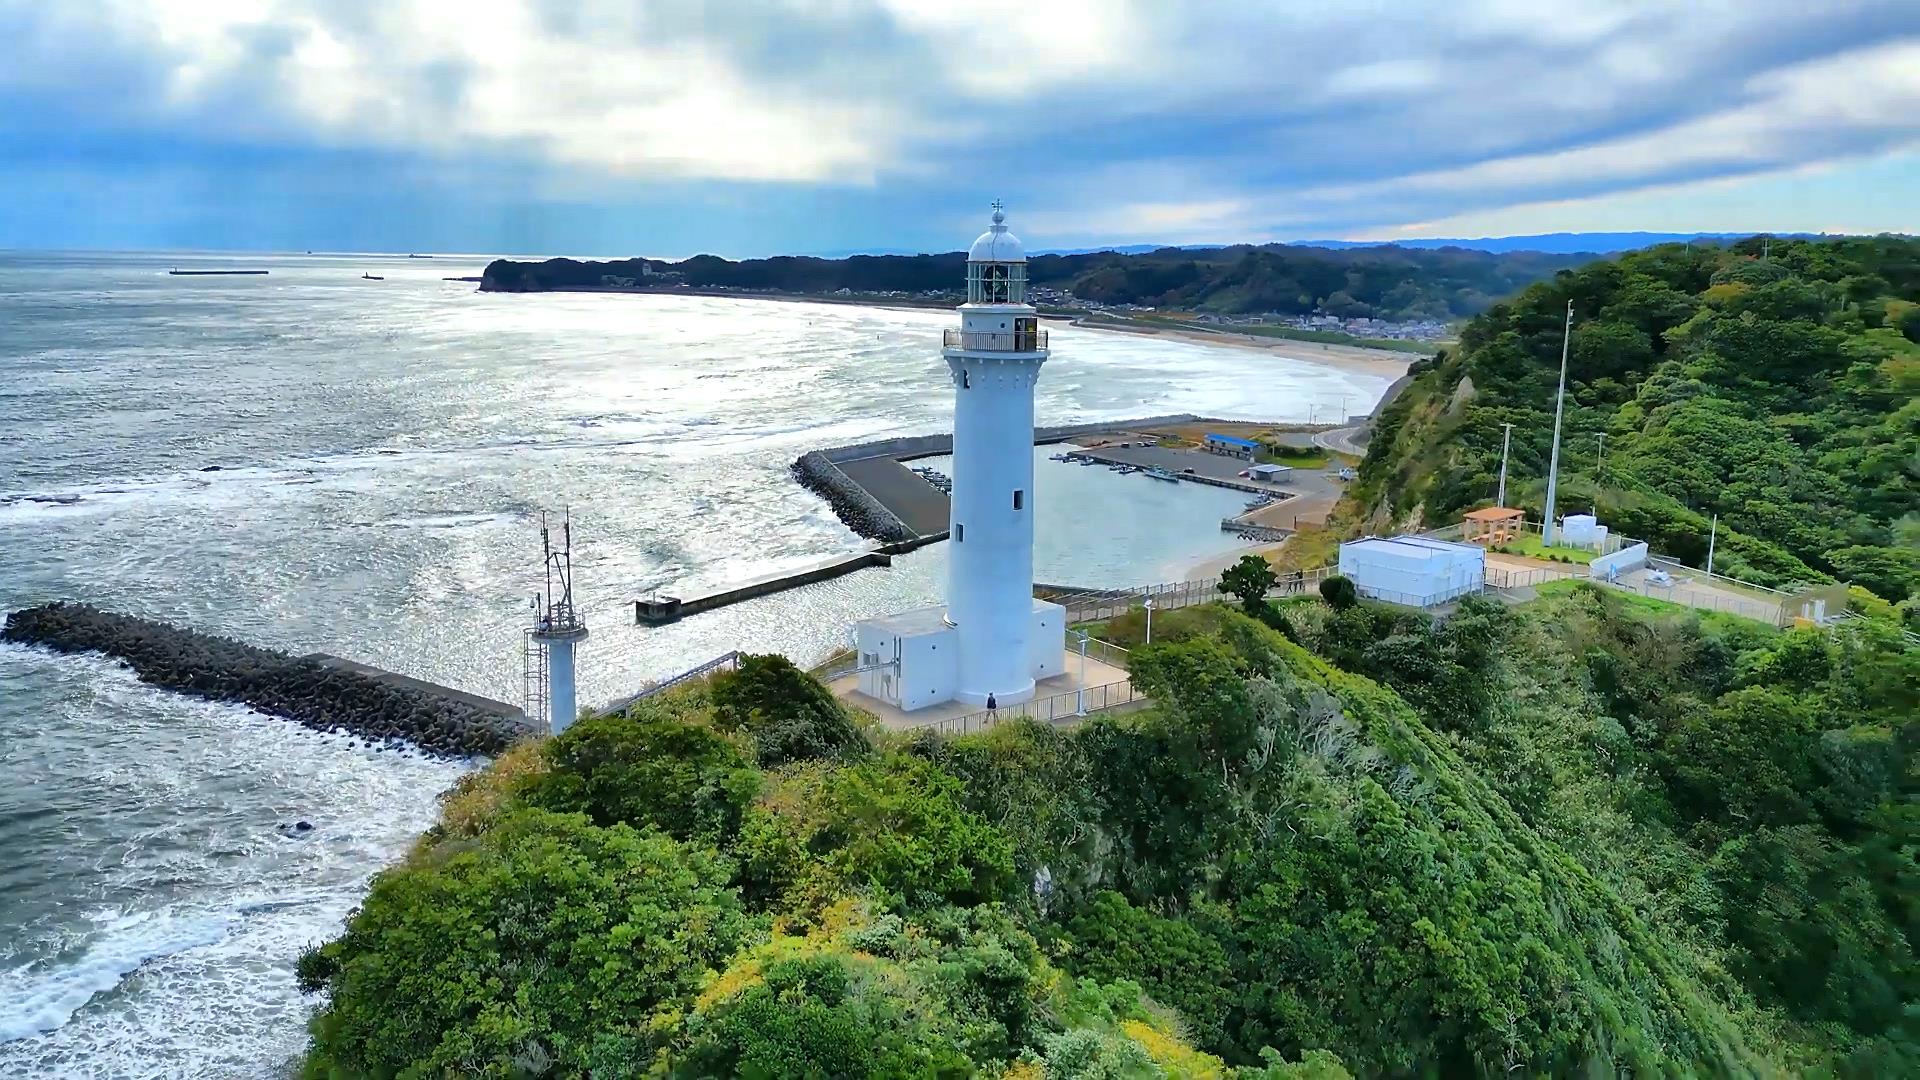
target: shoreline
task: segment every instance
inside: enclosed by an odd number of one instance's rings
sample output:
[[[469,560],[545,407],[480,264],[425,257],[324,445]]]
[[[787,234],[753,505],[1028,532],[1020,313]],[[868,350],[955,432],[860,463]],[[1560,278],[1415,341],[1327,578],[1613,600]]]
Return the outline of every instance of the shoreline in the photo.
[[[1087,322],[1086,317],[1042,312],[1041,319],[1068,323],[1073,328],[1265,352],[1298,361],[1391,380],[1404,376],[1408,367],[1422,355],[1338,343],[1321,343],[1218,331],[1204,331],[1132,324]],[[483,292],[519,295],[550,293],[578,293],[603,295],[686,296],[721,299],[823,304],[908,311],[953,311],[955,306],[945,300],[916,301],[904,299],[734,292],[714,289],[639,289],[585,285],[532,290],[478,289]]]
[[[1168,327],[1090,323],[1076,319],[1072,324],[1079,328],[1169,339],[1195,344],[1211,345],[1265,352],[1298,361],[1386,379],[1390,382],[1403,376],[1412,363],[1426,357],[1416,354],[1338,343],[1321,343],[1218,331],[1182,330]]]

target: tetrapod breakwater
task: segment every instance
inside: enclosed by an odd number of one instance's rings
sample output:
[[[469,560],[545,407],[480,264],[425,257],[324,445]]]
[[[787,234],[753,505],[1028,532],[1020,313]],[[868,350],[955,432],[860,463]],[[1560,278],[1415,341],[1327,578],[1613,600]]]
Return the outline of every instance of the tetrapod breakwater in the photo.
[[[436,755],[454,757],[494,755],[534,733],[519,710],[510,705],[320,654],[298,656],[83,604],[55,602],[9,613],[0,639],[65,652],[99,652],[126,662],[143,682],[168,690],[212,700],[239,704],[322,731],[342,730],[373,743],[409,744]]]

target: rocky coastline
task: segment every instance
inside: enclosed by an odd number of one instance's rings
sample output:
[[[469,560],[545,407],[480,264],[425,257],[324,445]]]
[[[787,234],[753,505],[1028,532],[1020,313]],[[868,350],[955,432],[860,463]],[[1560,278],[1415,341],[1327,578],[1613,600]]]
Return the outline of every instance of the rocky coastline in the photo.
[[[492,756],[534,733],[523,719],[423,689],[421,685],[403,685],[329,664],[315,657],[302,657],[82,604],[58,602],[14,611],[7,616],[0,640],[45,647],[61,652],[99,652],[126,662],[142,681],[164,689],[217,701],[236,703],[322,731],[342,730],[375,744],[410,745],[440,757]]]

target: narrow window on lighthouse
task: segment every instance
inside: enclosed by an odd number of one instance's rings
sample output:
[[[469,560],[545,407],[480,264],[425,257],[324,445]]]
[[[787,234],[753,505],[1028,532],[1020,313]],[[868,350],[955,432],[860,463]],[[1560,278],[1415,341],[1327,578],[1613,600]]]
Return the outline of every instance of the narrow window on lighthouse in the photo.
[[[953,527],[953,538],[956,543],[964,541],[964,525],[960,523],[955,523]]]
[[[1012,506],[1015,511],[1023,510],[1023,498],[1024,494],[1023,490],[1015,490],[1012,495]]]

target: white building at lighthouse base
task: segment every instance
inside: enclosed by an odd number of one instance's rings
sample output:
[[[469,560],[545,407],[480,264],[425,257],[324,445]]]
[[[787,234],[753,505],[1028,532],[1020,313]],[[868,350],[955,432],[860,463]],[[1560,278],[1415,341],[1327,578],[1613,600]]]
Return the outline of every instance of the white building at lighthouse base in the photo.
[[[947,608],[936,606],[858,622],[855,627],[855,645],[859,670],[857,689],[861,694],[907,712],[957,700],[980,707],[986,706],[986,695],[962,691],[957,685],[962,669],[962,643],[956,627],[947,620]],[[1061,605],[1037,599],[1033,600],[1027,646],[1031,679],[1024,690],[995,695],[997,706],[1013,706],[1034,697],[1033,684],[1066,674],[1066,611]]]

